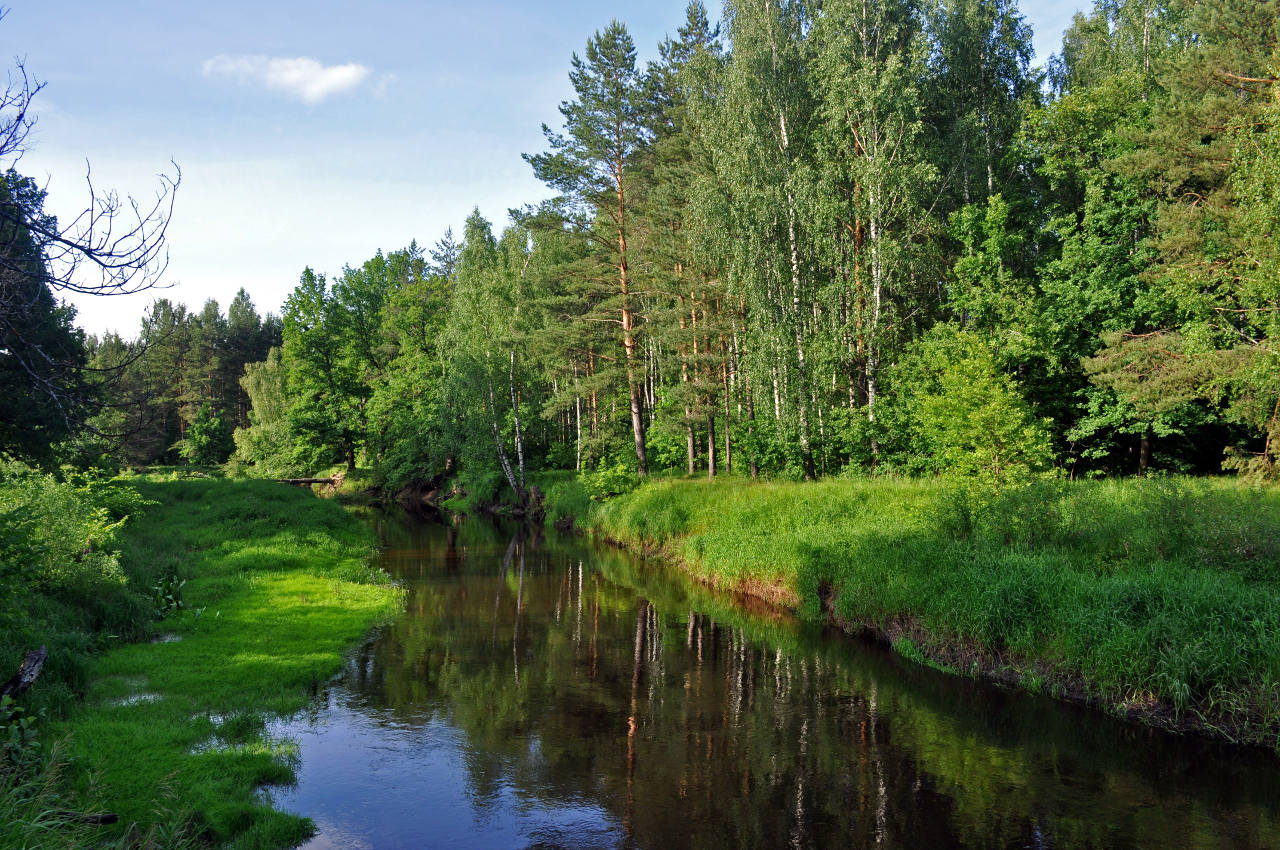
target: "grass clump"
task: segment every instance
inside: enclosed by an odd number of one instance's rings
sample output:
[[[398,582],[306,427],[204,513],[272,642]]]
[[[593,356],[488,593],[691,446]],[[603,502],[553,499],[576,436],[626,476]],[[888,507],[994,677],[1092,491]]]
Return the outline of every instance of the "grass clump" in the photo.
[[[339,668],[345,651],[375,623],[399,611],[402,595],[369,560],[375,542],[368,528],[333,502],[275,482],[216,479],[151,479],[132,481],[137,496],[151,505],[115,532],[115,560],[125,580],[105,603],[112,617],[81,616],[75,642],[58,631],[70,627],[74,599],[32,592],[48,612],[68,608],[58,616],[28,618],[26,638],[50,644],[49,672],[32,689],[27,702],[49,712],[42,740],[63,741],[59,758],[43,758],[43,768],[4,790],[26,837],[2,846],[83,846],[105,840],[134,845],[148,835],[156,846],[180,846],[184,840],[248,847],[286,846],[307,837],[311,827],[305,820],[269,809],[255,794],[260,786],[292,780],[292,750],[264,736],[264,717],[301,709],[313,691]],[[118,826],[94,828],[92,843],[67,824],[49,826],[48,810],[118,812]],[[55,643],[74,656],[74,676],[55,663]],[[123,637],[151,639],[123,644]]]
[[[874,631],[912,656],[968,673],[976,665],[989,675],[1032,689],[1089,700],[1170,728],[1201,728],[1229,738],[1280,747],[1280,492],[1228,481],[1170,478],[1096,482],[1048,482],[996,494],[935,482],[882,479],[829,480],[811,484],[660,481],[595,507],[587,522],[595,531],[633,547],[660,547],[714,583],[788,601],[808,617],[832,616],[849,627]]]

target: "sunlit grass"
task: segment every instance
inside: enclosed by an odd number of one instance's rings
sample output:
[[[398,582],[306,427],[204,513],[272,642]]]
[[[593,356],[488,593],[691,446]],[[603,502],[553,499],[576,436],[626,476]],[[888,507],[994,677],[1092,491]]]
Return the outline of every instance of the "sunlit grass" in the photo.
[[[1160,721],[1212,727],[1227,735],[1277,746],[1280,710],[1280,492],[1230,482],[1174,478],[1080,483],[1053,482],[996,496],[983,496],[936,482],[872,479],[829,480],[811,484],[661,481],[588,509],[588,526],[630,546],[663,548],[718,584],[755,589],[773,587],[808,617],[821,616],[824,597],[833,613],[849,624],[869,627],[932,659],[953,663],[966,654],[980,657],[984,666],[1055,692],[1076,688],[1120,711],[1136,710]]]
[[[164,790],[192,812],[198,830],[219,842],[248,847],[288,845],[307,835],[309,823],[269,809],[254,792],[264,785],[293,779],[290,748],[262,737],[263,713],[288,713],[301,708],[317,686],[339,669],[344,654],[374,623],[400,610],[401,594],[367,561],[374,542],[367,529],[337,506],[299,490],[269,482],[190,480],[138,483],[147,497],[160,501],[127,534],[123,556],[127,568],[143,573],[172,568],[184,580],[182,609],[152,628],[165,642],[128,644],[107,652],[93,663],[87,701],[51,734],[68,734],[76,793],[99,800],[121,815],[121,829],[135,822],[147,827],[155,818]]]

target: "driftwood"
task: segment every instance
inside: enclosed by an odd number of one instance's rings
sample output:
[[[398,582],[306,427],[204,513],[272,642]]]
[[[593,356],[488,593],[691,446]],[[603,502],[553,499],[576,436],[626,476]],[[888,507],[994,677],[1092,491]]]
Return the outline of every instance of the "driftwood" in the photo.
[[[26,691],[37,679],[48,656],[47,648],[44,646],[37,650],[32,650],[26,653],[17,673],[0,688],[0,697],[6,696],[15,697]]]

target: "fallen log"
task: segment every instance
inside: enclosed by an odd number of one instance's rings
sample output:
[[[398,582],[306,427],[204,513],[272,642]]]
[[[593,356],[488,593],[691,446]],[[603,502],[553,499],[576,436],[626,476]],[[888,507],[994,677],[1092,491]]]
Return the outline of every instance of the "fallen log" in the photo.
[[[48,656],[48,652],[46,646],[42,646],[37,650],[32,650],[26,653],[17,673],[0,688],[0,697],[6,696],[15,697],[26,691],[37,679]]]
[[[296,486],[307,486],[317,484],[322,484],[332,486],[336,486],[336,480],[332,477],[328,478],[288,478],[276,479],[277,482],[284,483]]]

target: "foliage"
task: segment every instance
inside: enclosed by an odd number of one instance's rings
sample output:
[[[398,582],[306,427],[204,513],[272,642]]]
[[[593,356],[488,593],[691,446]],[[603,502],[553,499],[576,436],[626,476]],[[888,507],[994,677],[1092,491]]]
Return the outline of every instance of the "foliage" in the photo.
[[[84,334],[74,327],[75,308],[57,302],[49,284],[49,271],[40,233],[43,228],[56,228],[56,221],[43,210],[45,194],[34,181],[9,170],[0,174],[0,351],[0,392],[11,401],[0,408],[0,451],[33,460],[49,462],[53,445],[77,431],[96,402],[91,380],[82,370],[85,365]]]
[[[1280,500],[1274,490],[1173,477],[1103,482],[1047,481],[992,497],[949,485],[875,479],[830,480],[815,485],[661,482],[598,505],[584,520],[597,533],[632,545],[661,547],[716,584],[773,593],[818,616],[822,597],[843,620],[887,632],[906,622],[918,630],[913,646],[933,658],[969,646],[998,674],[1002,666],[1049,673],[1045,683],[1066,683],[1121,711],[1142,707],[1144,693],[1208,728],[1227,729],[1233,737],[1272,744],[1280,719],[1280,608],[1275,591],[1280,553]]]
[[[246,364],[241,384],[250,402],[247,426],[235,429],[232,436],[236,447],[230,459],[229,469],[235,472],[263,477],[285,477],[295,474],[302,475],[308,472],[298,461],[294,437],[290,431],[287,416],[288,403],[287,372],[283,365],[279,348],[272,348],[263,362]]]
[[[41,745],[37,738],[38,724],[44,713],[32,717],[7,694],[0,698],[0,778],[9,779],[11,775],[29,771],[39,763],[41,758]]]
[[[128,516],[120,510],[132,507],[127,499],[119,499],[117,488],[103,489],[98,482],[76,486],[11,461],[0,465],[0,564],[4,574],[6,594],[12,597],[30,590],[52,593],[63,593],[84,598],[124,584],[126,579],[119,562],[118,533]]]
[[[515,211],[506,227],[473,210],[459,240],[450,229],[430,252],[414,243],[330,275],[305,268],[280,320],[259,318],[243,292],[226,313],[156,301],[135,343],[112,337],[87,342],[95,365],[124,375],[115,405],[96,422],[100,434],[126,434],[121,447],[80,434],[60,449],[64,457],[176,461],[173,446],[216,462],[228,449],[215,422],[236,426],[232,472],[261,476],[311,474],[337,463],[373,469],[382,488],[435,488],[461,474],[474,497],[499,472],[514,502],[525,502],[531,474],[546,468],[605,471],[626,447],[641,478],[652,468],[786,478],[881,472],[942,472],[988,490],[1032,482],[1054,467],[1075,477],[1230,469],[1261,481],[1276,469],[1275,266],[1274,5],[1099,3],[1073,20],[1044,85],[1031,63],[1030,31],[1015,4],[1002,0],[949,0],[933,4],[732,0],[718,22],[696,1],[646,68],[621,21],[602,27],[568,63],[572,95],[528,164],[558,197]]]
[[[402,596],[369,561],[372,540],[363,524],[334,503],[277,483],[200,478],[139,480],[133,485],[153,503],[144,516],[124,531],[121,562],[130,584],[145,591],[145,604],[134,613],[142,633],[164,631],[166,641],[118,645],[91,658],[74,706],[40,733],[46,742],[68,734],[65,795],[55,808],[75,810],[86,800],[107,800],[109,810],[121,812],[121,826],[99,829],[107,839],[136,822],[142,831],[178,832],[185,815],[208,839],[245,846],[281,846],[305,838],[309,825],[295,817],[268,809],[255,794],[262,783],[287,781],[291,775],[287,750],[265,739],[260,718],[301,708],[312,688],[338,668],[343,654],[375,622],[399,609]],[[53,683],[42,676],[30,694],[36,702]]]
[[[632,491],[640,482],[633,462],[628,462],[626,458],[614,458],[603,462],[594,470],[583,473],[579,477],[582,486],[592,499],[604,499]]]
[[[975,334],[940,325],[914,348],[910,357],[900,365],[894,379],[898,414],[914,434],[922,468],[960,477],[995,491],[1013,484],[1031,481],[1053,467],[1053,455],[1047,422],[1036,419],[1010,377],[999,370],[992,349]]]
[[[194,465],[205,466],[219,464],[227,458],[233,445],[231,429],[222,417],[213,412],[208,403],[200,405],[194,419],[188,427],[186,436],[179,451],[183,458]]]

